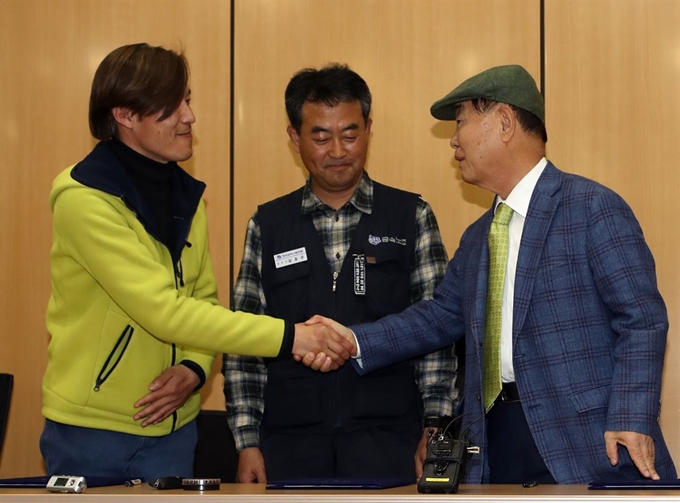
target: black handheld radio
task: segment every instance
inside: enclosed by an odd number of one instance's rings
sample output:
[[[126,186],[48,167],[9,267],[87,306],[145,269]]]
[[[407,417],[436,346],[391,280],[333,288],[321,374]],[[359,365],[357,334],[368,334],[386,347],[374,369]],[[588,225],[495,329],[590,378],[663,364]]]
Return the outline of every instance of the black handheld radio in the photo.
[[[479,447],[471,446],[467,439],[467,429],[461,435],[459,439],[453,439],[447,428],[433,434],[428,442],[427,451],[427,457],[424,462],[422,476],[418,482],[417,488],[419,493],[457,493],[460,479],[463,473],[470,454],[479,453]]]

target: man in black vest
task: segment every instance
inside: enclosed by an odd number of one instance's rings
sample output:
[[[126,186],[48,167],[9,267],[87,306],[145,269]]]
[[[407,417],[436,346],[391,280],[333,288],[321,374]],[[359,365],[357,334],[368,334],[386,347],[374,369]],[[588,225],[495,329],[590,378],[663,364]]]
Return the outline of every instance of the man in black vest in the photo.
[[[318,313],[349,324],[373,321],[430,297],[446,270],[447,256],[431,206],[417,195],[372,182],[364,170],[372,121],[370,117],[371,94],[364,80],[346,66],[332,65],[320,69],[303,69],[290,80],[285,95],[289,138],[310,175],[304,188],[260,206],[248,224],[244,256],[234,293],[236,309],[256,313],[263,313],[300,322]],[[428,430],[438,426],[439,419],[452,414],[455,397],[456,360],[451,347],[416,360],[404,362],[361,378],[349,364],[327,374],[318,373],[293,360],[279,361],[224,355],[225,394],[229,419],[239,453],[238,482],[264,482],[283,479],[395,477],[415,479],[421,475]]]

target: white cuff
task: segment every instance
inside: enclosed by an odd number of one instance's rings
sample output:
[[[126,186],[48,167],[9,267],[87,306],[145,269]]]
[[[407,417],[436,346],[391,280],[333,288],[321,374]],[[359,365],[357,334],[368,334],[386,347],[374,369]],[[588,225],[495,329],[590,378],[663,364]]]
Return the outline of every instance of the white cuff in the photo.
[[[361,350],[355,333],[350,329],[349,329],[354,339],[355,346],[357,351],[355,356],[351,358],[355,359],[358,365],[363,368],[363,366],[361,358]]]

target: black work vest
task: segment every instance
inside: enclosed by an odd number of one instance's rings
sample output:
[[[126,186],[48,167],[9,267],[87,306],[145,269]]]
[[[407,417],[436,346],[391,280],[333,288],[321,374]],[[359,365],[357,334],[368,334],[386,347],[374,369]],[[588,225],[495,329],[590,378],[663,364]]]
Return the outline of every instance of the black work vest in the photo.
[[[258,211],[262,242],[262,283],[269,315],[301,323],[315,314],[327,316],[347,325],[374,321],[386,315],[399,312],[410,305],[410,275],[414,260],[415,218],[418,195],[374,183],[372,213],[362,215],[338,276],[335,280],[310,214],[301,214],[303,188],[261,206]],[[358,375],[349,361],[337,371],[318,373],[291,359],[268,361],[268,376],[265,391],[265,413],[262,424],[263,429],[274,431],[330,431],[336,427],[348,431],[364,427],[421,421],[422,402],[414,377],[413,362],[400,363],[362,377]],[[300,252],[304,247],[305,261]]]

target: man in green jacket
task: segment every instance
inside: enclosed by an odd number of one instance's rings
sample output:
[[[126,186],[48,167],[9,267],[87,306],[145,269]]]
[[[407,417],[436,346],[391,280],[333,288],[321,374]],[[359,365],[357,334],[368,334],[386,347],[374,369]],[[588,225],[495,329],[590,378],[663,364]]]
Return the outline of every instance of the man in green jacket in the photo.
[[[48,473],[150,479],[168,475],[191,476],[196,438],[195,418],[201,405],[198,391],[208,377],[215,352],[285,358],[327,348],[332,356],[325,363],[325,370],[338,368],[353,350],[353,344],[318,327],[310,327],[273,318],[232,312],[219,305],[207,243],[205,212],[202,196],[205,186],[176,165],[192,156],[192,124],[196,121],[190,106],[189,71],[185,56],[163,48],[137,44],[117,48],[104,59],[95,74],[91,92],[89,117],[91,133],[100,141],[86,158],[56,177],[50,199],[53,216],[53,243],[51,253],[52,292],[46,316],[50,337],[48,366],[43,381],[43,414],[47,420],[40,444]]]

